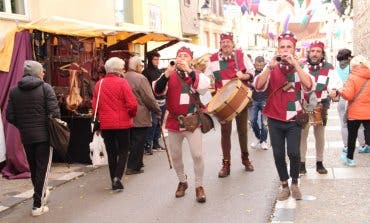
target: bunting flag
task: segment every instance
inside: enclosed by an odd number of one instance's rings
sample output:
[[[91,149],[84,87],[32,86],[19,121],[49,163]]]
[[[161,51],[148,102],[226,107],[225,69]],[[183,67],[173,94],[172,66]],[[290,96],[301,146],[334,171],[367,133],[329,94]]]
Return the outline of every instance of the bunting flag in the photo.
[[[294,7],[294,3],[293,0],[286,0],[286,1]]]
[[[273,40],[275,39],[275,34],[271,32],[269,32],[268,35],[269,38]]]
[[[290,18],[290,14],[288,14],[285,20],[283,28],[283,33],[284,33],[288,30],[288,26]]]
[[[241,8],[242,15],[246,14],[244,13],[247,12],[249,13],[250,11],[250,4],[248,4],[248,0],[236,0],[237,6],[238,4]]]
[[[241,11],[243,16],[244,15],[246,11],[247,12],[249,13],[250,10],[249,9],[247,5],[243,3],[241,6]]]
[[[307,27],[310,22],[311,18],[312,19],[314,12],[314,10],[308,10],[306,14],[302,20],[301,25],[302,26]]]
[[[303,1],[304,0],[297,0],[299,4],[299,7],[302,7]]]
[[[250,7],[250,9],[254,14],[255,15],[257,14],[259,6],[260,0],[252,0]]]
[[[338,13],[341,17],[342,13],[342,9],[341,4],[339,0],[333,0],[333,3],[338,12]]]
[[[236,0],[236,3],[240,6],[242,6],[243,3],[245,3],[245,0]]]
[[[306,8],[308,8],[311,2],[311,0],[306,0]]]

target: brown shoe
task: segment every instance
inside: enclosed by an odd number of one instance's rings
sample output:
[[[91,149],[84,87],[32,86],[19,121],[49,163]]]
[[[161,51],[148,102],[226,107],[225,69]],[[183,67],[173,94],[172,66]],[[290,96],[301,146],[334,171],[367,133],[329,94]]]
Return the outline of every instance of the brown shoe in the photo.
[[[284,187],[286,188],[281,188],[281,189],[278,194],[277,196],[277,200],[279,201],[283,201],[288,199],[290,195],[290,191],[289,187]]]
[[[185,195],[185,191],[188,187],[188,183],[186,182],[179,182],[175,195],[177,198],[182,197]]]
[[[245,171],[250,171],[248,172],[254,171],[254,168],[252,164],[249,159],[249,155],[248,152],[244,152],[241,154],[242,162],[242,163],[245,167]]]
[[[249,159],[243,161],[242,162],[245,167],[245,171],[251,172],[254,171],[254,167],[250,161]]]
[[[302,195],[299,188],[297,184],[291,184],[291,189],[290,187],[291,193],[293,198],[297,200],[301,200],[302,199]]]
[[[206,196],[204,190],[202,186],[198,187],[196,189],[196,198],[197,202],[202,203],[206,202]]]
[[[228,160],[223,159],[222,162],[223,165],[221,169],[218,174],[218,177],[221,178],[228,177],[226,176],[230,175],[230,161]]]

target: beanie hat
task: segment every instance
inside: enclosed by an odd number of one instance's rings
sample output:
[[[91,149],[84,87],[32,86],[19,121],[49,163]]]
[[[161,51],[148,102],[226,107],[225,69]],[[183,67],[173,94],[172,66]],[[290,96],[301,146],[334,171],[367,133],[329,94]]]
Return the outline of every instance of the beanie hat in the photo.
[[[39,75],[43,69],[42,65],[39,62],[30,60],[26,60],[24,63],[24,75],[22,76],[26,76],[28,75],[32,76],[39,77]]]

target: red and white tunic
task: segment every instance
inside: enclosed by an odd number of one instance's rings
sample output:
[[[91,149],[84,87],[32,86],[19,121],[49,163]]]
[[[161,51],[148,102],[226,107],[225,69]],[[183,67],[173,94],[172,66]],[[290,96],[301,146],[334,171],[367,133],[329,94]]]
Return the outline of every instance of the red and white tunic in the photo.
[[[221,52],[218,52],[211,55],[209,64],[206,71],[207,76],[213,76],[215,80],[215,90],[219,89],[232,79],[236,77],[237,71],[241,71],[244,73],[248,73],[253,76],[254,72],[254,69],[251,63],[246,64],[249,66],[245,66],[245,60],[243,52],[240,50],[235,50],[230,56],[226,57],[222,56]]]
[[[174,72],[167,79],[163,73],[158,80],[153,82],[153,88],[156,95],[166,95],[166,99],[167,109],[169,112],[166,122],[166,129],[173,131],[185,131],[185,129],[179,129],[179,122],[177,118],[180,115],[185,115],[196,112],[196,108],[195,104],[191,100],[187,90],[182,84],[179,79],[178,75]],[[202,73],[192,71],[195,72],[195,77],[194,81],[188,74],[185,74],[185,82],[189,84],[193,90],[202,95],[206,93],[210,85],[210,79]]]
[[[310,74],[312,85],[311,89],[305,89],[301,83],[298,74],[294,68],[290,68],[289,70],[285,70],[285,68],[281,68],[280,66],[276,66],[272,72],[271,70],[270,76],[268,80],[260,89],[255,90],[259,92],[267,90],[268,96],[265,107],[263,111],[263,114],[270,118],[282,121],[287,122],[294,118],[297,114],[302,113],[302,108],[301,104],[303,100],[303,91],[309,92],[312,91],[315,82],[314,78]],[[280,88],[288,81],[293,87],[286,91],[282,91],[284,90]],[[254,86],[257,86],[260,76],[259,74],[254,81]]]

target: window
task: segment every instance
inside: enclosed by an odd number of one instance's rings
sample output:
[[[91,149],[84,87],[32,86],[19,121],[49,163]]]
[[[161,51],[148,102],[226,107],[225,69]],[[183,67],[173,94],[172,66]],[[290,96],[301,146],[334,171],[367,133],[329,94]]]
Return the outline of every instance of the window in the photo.
[[[29,20],[28,11],[28,0],[0,0],[0,17],[3,18],[9,19],[24,20]]]

